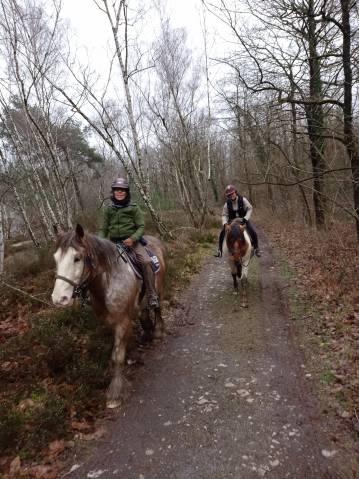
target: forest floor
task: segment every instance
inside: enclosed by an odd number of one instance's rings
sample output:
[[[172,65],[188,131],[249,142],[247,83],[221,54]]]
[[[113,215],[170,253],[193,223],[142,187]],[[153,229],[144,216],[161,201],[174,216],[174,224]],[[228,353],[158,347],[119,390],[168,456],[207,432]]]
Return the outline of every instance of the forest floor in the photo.
[[[0,457],[0,477],[27,478],[93,477],[160,478],[250,478],[254,477],[293,478],[358,478],[359,432],[359,371],[358,248],[348,233],[318,235],[294,226],[284,231],[279,225],[262,221],[268,239],[262,243],[263,257],[252,261],[250,275],[250,304],[248,309],[239,308],[239,298],[232,293],[231,279],[224,260],[211,258],[213,233],[188,233],[169,249],[169,270],[166,306],[167,335],[164,342],[141,350],[141,362],[127,367],[133,390],[127,403],[114,412],[105,411],[104,392],[109,380],[108,363],[112,339],[92,316],[88,308],[55,312],[31,299],[0,289]],[[19,286],[36,297],[46,299],[51,291],[53,272],[38,264],[25,270],[36,276],[23,278]],[[191,282],[190,277],[197,272],[198,276]]]

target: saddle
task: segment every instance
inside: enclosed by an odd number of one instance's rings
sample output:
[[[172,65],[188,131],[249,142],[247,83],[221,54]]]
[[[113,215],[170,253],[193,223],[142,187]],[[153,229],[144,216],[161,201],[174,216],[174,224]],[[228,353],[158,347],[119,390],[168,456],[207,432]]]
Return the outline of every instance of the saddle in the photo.
[[[129,263],[138,279],[143,279],[142,265],[138,259],[135,252],[132,248],[128,247],[121,241],[117,241],[115,244],[121,258],[125,263]],[[151,260],[151,267],[155,275],[160,269],[160,263],[157,257],[147,246],[143,245],[145,249]]]

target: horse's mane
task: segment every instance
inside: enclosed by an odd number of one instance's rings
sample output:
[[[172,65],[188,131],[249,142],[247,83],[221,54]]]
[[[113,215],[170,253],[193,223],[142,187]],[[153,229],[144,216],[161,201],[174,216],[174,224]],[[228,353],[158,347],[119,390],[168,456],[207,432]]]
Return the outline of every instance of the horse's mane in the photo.
[[[239,240],[243,240],[244,238],[244,236],[243,229],[241,229],[240,224],[236,222],[233,222],[231,225],[230,231],[229,231],[228,235],[228,239],[231,243],[232,242]]]
[[[107,240],[90,234],[86,234],[80,239],[75,232],[71,231],[58,236],[56,244],[56,249],[60,248],[64,253],[70,246],[77,250],[84,249],[85,256],[87,256],[91,261],[93,268],[99,268],[106,273],[110,273],[113,267],[117,262],[115,261],[116,253],[116,248],[114,244]]]

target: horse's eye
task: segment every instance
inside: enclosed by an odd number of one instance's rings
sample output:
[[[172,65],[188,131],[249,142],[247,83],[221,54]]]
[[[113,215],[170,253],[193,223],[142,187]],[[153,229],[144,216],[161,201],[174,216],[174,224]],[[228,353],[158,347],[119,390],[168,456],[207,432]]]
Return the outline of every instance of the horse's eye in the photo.
[[[80,261],[80,257],[75,257],[74,260],[75,263]]]

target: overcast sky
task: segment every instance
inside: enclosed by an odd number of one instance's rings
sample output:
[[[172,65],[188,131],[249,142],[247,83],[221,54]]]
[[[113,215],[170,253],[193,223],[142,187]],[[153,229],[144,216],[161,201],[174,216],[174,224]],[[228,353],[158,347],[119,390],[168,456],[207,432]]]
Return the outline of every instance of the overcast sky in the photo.
[[[86,46],[92,59],[101,63],[103,55],[103,49],[110,36],[110,30],[108,22],[105,16],[96,6],[92,0],[63,0],[63,17],[68,18],[78,46],[81,45]],[[189,39],[188,44],[200,54],[203,49],[203,35],[202,31],[203,15],[201,0],[163,0],[166,5],[166,9],[173,27],[183,27],[187,30]],[[149,40],[154,36],[156,28],[153,29],[157,14],[154,9],[153,14],[155,18],[146,22],[149,30],[142,32],[144,37]],[[146,4],[150,5],[152,0],[147,0]],[[214,21],[207,17],[207,22]],[[151,18],[151,14],[148,14],[146,18]]]

